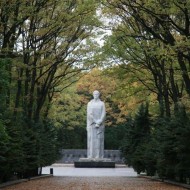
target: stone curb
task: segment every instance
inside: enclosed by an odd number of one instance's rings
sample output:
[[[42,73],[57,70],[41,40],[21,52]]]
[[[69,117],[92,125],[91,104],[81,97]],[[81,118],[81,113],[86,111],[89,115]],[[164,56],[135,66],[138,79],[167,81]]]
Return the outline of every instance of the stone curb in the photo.
[[[167,180],[164,179],[163,181],[162,179],[155,177],[148,176],[142,175],[137,176],[140,177],[141,177],[153,180],[158,181],[165,183],[166,183],[177,186],[182,187],[188,189],[190,189],[190,185],[176,182],[175,181]]]
[[[28,178],[28,181],[33,180],[44,178],[51,177],[53,177],[53,174],[43,174],[43,175],[30,178]]]
[[[53,177],[53,175],[49,174],[45,174],[47,175],[38,176],[25,179],[23,179],[12,181],[7,182],[0,184],[0,189],[8,186],[14,185],[25,182],[32,180],[33,180],[49,177]]]

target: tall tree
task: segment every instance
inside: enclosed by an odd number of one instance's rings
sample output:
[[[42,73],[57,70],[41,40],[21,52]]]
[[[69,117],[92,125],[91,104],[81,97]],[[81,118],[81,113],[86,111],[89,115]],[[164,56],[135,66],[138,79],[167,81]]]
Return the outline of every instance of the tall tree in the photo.
[[[0,101],[4,107],[1,111],[4,122],[6,132],[10,138],[10,150],[7,154],[7,162],[9,166],[7,173],[9,172],[10,176],[16,173],[21,177],[34,175],[38,174],[38,167],[51,164],[54,160],[57,153],[57,130],[48,117],[49,108],[54,95],[68,86],[76,80],[75,76],[79,75],[81,71],[91,67],[91,60],[90,56],[95,52],[92,48],[97,46],[91,43],[91,37],[96,34],[95,28],[100,25],[96,13],[96,9],[99,4],[92,0],[84,1],[61,1],[45,0],[39,1],[35,0],[31,1],[24,1],[16,0],[10,1],[4,0],[0,2],[0,56],[1,60],[0,64],[3,65],[0,70],[3,74],[0,79]],[[6,86],[2,86],[6,80]],[[22,167],[18,167],[22,161]],[[13,166],[14,160],[17,164]],[[47,146],[43,145],[48,141]],[[2,76],[6,76],[3,81]],[[62,89],[59,84],[63,84]],[[51,149],[51,154],[47,151]]]
[[[144,81],[143,78],[139,78],[142,83],[151,91],[154,91],[157,95],[160,106],[163,110],[160,112],[169,116],[171,111],[170,105],[171,101],[175,103],[181,100],[181,98],[185,95],[184,88],[186,89],[186,93],[189,94],[188,86],[189,82],[188,65],[188,57],[184,54],[188,54],[187,45],[187,41],[182,39],[187,38],[188,33],[179,33],[176,27],[180,27],[183,28],[183,24],[177,19],[180,14],[186,24],[186,28],[188,24],[186,15],[184,11],[189,7],[188,3],[183,4],[181,8],[178,2],[176,0],[173,4],[168,1],[167,5],[158,1],[154,3],[151,1],[142,2],[138,1],[132,2],[134,1],[123,2],[125,1],[116,1],[108,2],[108,5],[113,14],[117,15],[120,19],[113,29],[113,37],[109,45],[113,47],[115,51],[115,55],[125,61],[125,64],[134,64],[138,66],[133,66],[131,72],[138,71],[148,70],[152,75],[151,79],[154,89],[151,88],[148,81]],[[181,51],[185,48],[183,56],[179,59],[179,51]],[[160,9],[156,9],[156,7],[163,7]]]

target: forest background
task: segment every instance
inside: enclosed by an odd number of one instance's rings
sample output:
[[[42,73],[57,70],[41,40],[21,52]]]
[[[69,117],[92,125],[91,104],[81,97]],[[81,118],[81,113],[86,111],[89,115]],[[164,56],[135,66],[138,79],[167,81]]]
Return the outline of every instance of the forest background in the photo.
[[[60,148],[86,148],[86,104],[92,97],[93,90],[100,90],[101,98],[106,104],[107,115],[105,137],[105,149],[120,149],[126,159],[127,164],[133,166],[138,173],[145,172],[149,175],[158,175],[163,178],[169,178],[188,183],[190,176],[190,118],[189,114],[190,108],[190,20],[190,2],[186,0],[151,1],[115,0],[110,1],[78,0],[59,1],[47,0],[10,0],[1,0],[0,5],[0,154],[0,181],[6,181],[12,178],[21,178],[39,175],[42,167],[54,163],[58,157]]]

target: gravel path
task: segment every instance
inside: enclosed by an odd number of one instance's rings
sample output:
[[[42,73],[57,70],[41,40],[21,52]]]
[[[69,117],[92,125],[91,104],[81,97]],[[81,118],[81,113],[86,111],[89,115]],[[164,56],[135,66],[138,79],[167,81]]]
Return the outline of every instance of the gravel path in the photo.
[[[160,182],[138,177],[50,177],[48,178],[34,180],[11,186],[4,188],[4,190],[184,190],[184,188],[179,187],[167,184]]]

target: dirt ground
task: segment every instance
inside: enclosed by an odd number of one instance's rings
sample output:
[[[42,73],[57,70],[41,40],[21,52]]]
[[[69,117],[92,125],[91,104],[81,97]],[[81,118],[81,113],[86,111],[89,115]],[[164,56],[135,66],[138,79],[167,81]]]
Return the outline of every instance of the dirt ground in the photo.
[[[49,178],[27,181],[29,182],[24,182],[16,185],[3,188],[3,190],[183,190],[184,188],[179,187],[160,182],[148,179],[136,177],[49,177]]]

